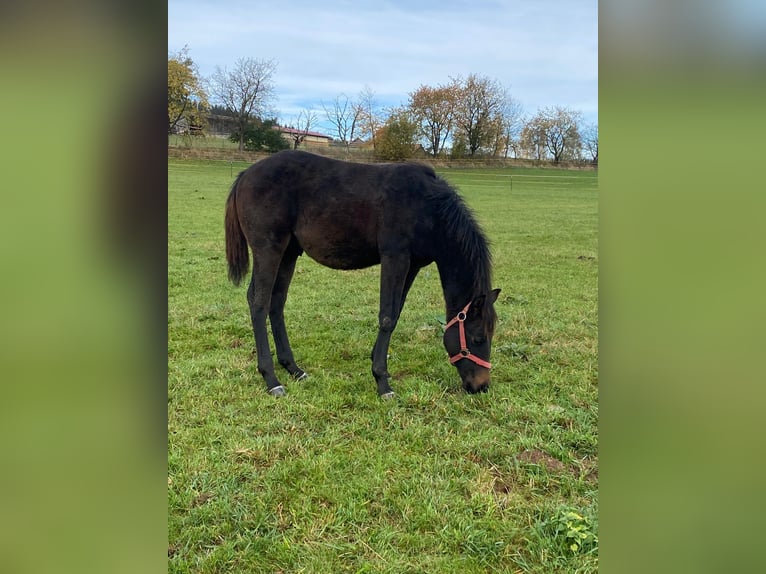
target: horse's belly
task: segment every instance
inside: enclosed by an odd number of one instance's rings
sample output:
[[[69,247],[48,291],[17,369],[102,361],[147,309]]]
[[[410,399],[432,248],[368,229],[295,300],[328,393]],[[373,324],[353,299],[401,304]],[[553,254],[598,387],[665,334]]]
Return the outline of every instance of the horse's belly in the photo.
[[[380,258],[376,244],[362,234],[333,234],[328,230],[323,231],[319,230],[313,232],[305,232],[296,231],[295,235],[305,253],[319,263],[330,268],[347,270],[365,268],[380,263]]]

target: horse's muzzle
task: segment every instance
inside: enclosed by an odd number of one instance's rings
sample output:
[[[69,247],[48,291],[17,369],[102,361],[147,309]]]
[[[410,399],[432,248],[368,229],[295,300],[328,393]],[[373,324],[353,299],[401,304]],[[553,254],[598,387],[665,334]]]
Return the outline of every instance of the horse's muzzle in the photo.
[[[474,394],[478,393],[487,392],[490,384],[490,379],[489,370],[481,370],[484,372],[475,372],[463,379],[463,384],[464,390],[470,394]]]

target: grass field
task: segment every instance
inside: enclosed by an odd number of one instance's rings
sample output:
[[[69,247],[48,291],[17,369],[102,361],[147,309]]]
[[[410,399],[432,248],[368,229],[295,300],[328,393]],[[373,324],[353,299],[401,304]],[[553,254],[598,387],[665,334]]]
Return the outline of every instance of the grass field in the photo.
[[[168,144],[173,146],[201,148],[210,148],[234,150],[238,150],[238,143],[231,142],[228,137],[222,137],[210,135],[199,137],[184,136],[171,133],[168,137]]]
[[[488,393],[471,397],[462,391],[457,371],[449,364],[440,338],[444,306],[435,265],[424,269],[415,282],[391,343],[389,365],[397,400],[379,400],[368,360],[377,329],[378,267],[349,273],[326,269],[301,256],[286,308],[286,320],[297,362],[311,375],[308,380],[293,384],[278,370],[290,393],[284,400],[269,396],[256,370],[245,287],[235,288],[227,280],[223,241],[223,208],[232,180],[245,164],[169,160],[168,235],[168,504],[169,572],[397,573],[594,572],[598,567],[597,312],[598,308],[597,175],[593,172],[524,169],[446,170],[441,173],[461,191],[493,243],[495,287],[503,289],[496,305],[499,318],[493,346],[493,385]]]

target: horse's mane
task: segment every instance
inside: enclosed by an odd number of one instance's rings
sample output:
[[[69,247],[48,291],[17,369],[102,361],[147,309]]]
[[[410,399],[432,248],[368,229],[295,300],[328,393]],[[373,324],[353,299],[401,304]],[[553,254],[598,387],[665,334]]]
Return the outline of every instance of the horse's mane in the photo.
[[[436,212],[445,232],[445,236],[450,242],[464,264],[473,270],[473,277],[471,298],[484,294],[489,296],[492,281],[492,258],[490,248],[490,243],[471,209],[453,187],[440,177],[435,176],[435,183],[429,195],[429,199],[435,207]],[[495,313],[485,313],[485,330],[494,331]]]

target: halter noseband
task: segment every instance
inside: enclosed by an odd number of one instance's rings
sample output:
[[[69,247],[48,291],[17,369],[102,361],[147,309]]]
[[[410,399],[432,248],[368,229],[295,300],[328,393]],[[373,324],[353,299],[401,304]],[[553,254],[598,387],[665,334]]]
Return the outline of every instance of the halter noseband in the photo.
[[[457,322],[459,329],[460,345],[461,349],[458,354],[449,357],[450,364],[454,364],[461,359],[467,359],[475,363],[488,369],[491,369],[491,363],[482,359],[471,353],[467,345],[466,341],[464,323],[467,317],[467,313],[471,303],[470,301],[445,327],[445,331]]]

